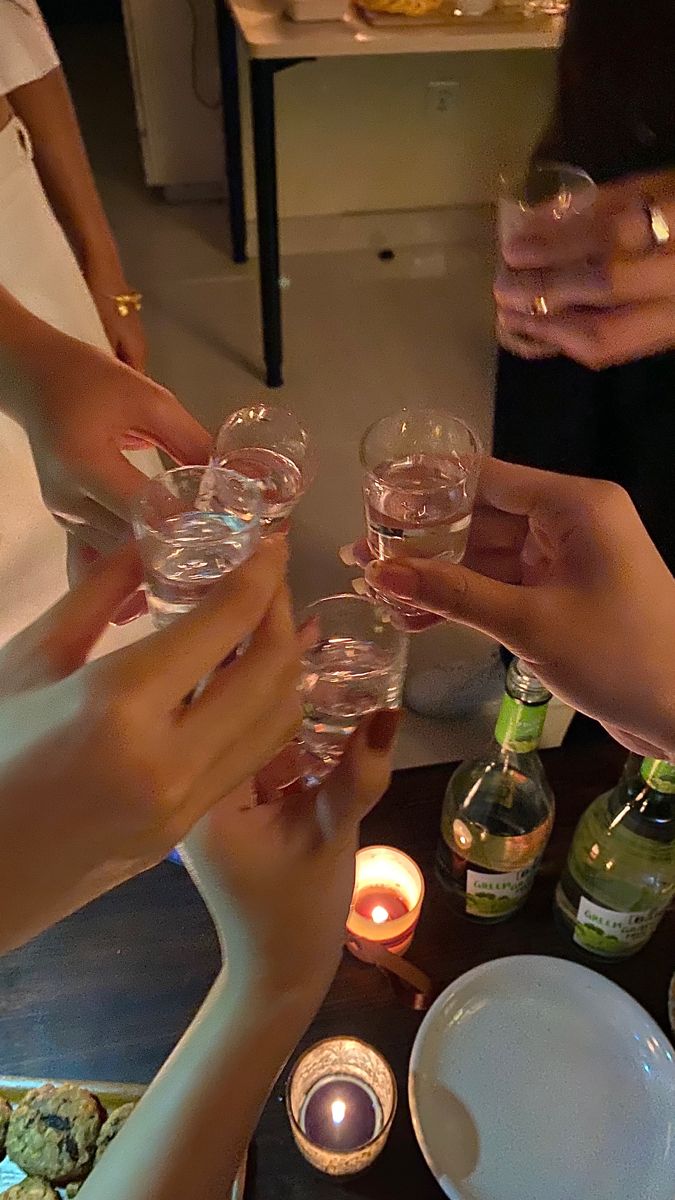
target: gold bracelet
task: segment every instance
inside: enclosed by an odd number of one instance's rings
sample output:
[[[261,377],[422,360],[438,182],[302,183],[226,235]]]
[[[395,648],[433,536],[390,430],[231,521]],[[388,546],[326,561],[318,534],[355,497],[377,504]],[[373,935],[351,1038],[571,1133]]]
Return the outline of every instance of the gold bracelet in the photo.
[[[137,313],[141,311],[143,297],[141,291],[134,291],[110,296],[116,306],[119,317],[127,317],[132,311]]]

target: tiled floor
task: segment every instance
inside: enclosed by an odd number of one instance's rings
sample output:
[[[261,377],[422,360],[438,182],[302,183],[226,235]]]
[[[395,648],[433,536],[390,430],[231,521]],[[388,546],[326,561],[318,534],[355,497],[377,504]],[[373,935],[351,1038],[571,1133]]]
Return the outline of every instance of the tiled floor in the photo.
[[[437,403],[464,417],[489,441],[492,404],[491,230],[488,215],[478,211],[420,215],[416,226],[428,229],[433,240],[400,244],[401,230],[416,227],[415,217],[334,218],[332,244],[360,247],[316,253],[302,248],[328,242],[326,224],[296,223],[290,231],[294,252],[284,256],[283,270],[290,283],[284,297],[287,384],[281,392],[268,393],[260,379],[260,343],[255,262],[237,268],[227,258],[224,207],[216,202],[170,206],[142,186],[130,97],[120,93],[121,42],[114,31],[70,29],[61,43],[99,181],[133,281],[146,295],[145,315],[152,346],[152,370],[213,430],[227,412],[247,401],[269,398],[293,409],[317,437],[323,466],[316,483],[297,514],[293,538],[292,584],[299,603],[349,587],[349,574],[336,558],[337,547],[357,535],[362,522],[357,451],[360,433],[374,419],[405,404]],[[423,692],[426,683],[453,707],[458,661],[485,662],[492,648],[474,635],[448,628],[412,641],[411,672]],[[402,762],[441,760],[466,751],[489,729],[490,718],[477,722],[429,721],[411,717],[402,744]],[[380,262],[376,249],[391,244],[395,259]]]

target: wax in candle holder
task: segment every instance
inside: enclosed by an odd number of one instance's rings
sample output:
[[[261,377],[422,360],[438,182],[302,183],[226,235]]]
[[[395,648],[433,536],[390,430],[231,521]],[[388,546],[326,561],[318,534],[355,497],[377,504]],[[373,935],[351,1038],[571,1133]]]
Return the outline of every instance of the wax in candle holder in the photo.
[[[364,1170],[377,1158],[388,1138],[396,1107],[396,1084],[389,1065],[375,1049],[355,1038],[333,1038],[319,1042],[300,1057],[289,1078],[286,1097],[287,1109],[295,1141],[304,1157],[322,1172],[332,1175],[352,1175]]]
[[[349,915],[347,921],[347,932],[360,938],[383,945],[393,953],[402,954],[409,948],[419,919],[424,892],[424,879],[417,865],[409,856],[394,848],[385,846],[372,846],[358,851],[356,857],[355,886]]]

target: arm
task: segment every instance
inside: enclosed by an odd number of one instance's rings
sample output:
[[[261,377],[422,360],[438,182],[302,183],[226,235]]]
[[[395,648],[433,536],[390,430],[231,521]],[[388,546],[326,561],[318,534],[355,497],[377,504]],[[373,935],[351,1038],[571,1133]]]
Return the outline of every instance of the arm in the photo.
[[[121,319],[111,296],[130,292],[114,237],[97,190],[66,81],[61,68],[57,67],[44,76],[13,91],[9,97],[14,110],[28,128],[33,143],[35,163],[49,201],[75,252],[113,349],[125,361],[141,370],[145,364],[145,346],[140,323],[134,313]]]
[[[228,968],[219,978],[200,1013],[81,1192],[82,1200],[168,1200],[189,1196],[191,1200],[218,1200],[227,1195],[264,1103],[277,1076],[328,990],[342,953],[345,921],[351,898],[359,821],[382,794],[389,780],[391,748],[399,714],[390,711],[369,717],[351,742],[341,765],[319,794],[249,808],[232,796],[215,807],[189,835],[186,846],[192,871],[227,950]]]

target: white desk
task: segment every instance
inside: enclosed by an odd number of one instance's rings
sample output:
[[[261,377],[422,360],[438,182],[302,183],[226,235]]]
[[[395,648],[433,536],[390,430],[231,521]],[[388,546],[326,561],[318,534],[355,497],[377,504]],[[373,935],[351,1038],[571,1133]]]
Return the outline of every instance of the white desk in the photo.
[[[443,25],[417,25],[412,21],[403,27],[372,25],[351,9],[341,21],[298,23],[284,17],[284,0],[215,0],[223,101],[223,119],[232,255],[235,262],[246,262],[246,236],[242,160],[238,59],[239,45],[248,56],[254,145],[261,308],[266,382],[271,387],[282,386],[282,344],[274,93],[275,73],[302,61],[350,56],[466,52],[529,49],[554,49],[562,38],[562,18],[533,19],[496,12],[480,18],[460,18]]]

